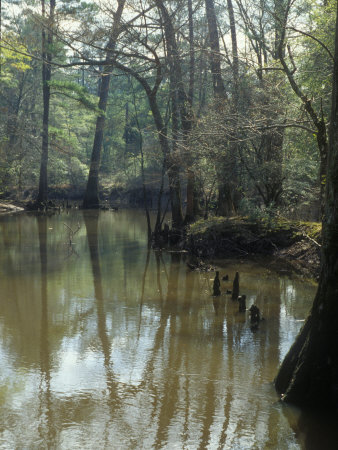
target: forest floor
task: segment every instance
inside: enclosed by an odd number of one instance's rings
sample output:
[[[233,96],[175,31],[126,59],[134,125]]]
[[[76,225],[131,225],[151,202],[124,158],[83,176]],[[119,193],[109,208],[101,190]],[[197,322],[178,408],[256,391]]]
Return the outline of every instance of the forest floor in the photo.
[[[270,255],[275,262],[276,266],[286,266],[291,270],[310,278],[318,279],[320,268],[321,240],[321,223],[293,221],[279,218],[268,221],[253,221],[244,217],[225,218],[221,217],[213,217],[208,220],[200,220],[190,226],[187,233],[186,248],[192,256],[205,259],[236,257],[243,259],[261,255]]]

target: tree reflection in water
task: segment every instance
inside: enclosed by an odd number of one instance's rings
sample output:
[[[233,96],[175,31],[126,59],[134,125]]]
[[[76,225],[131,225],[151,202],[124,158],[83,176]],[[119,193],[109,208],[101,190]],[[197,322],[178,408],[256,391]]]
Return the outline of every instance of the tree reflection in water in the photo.
[[[24,216],[24,225],[13,219],[0,220],[1,245],[0,308],[0,358],[2,370],[0,379],[7,388],[0,391],[0,446],[6,441],[8,448],[38,447],[91,448],[287,448],[286,443],[299,447],[287,419],[278,405],[271,383],[279,362],[298,330],[312,300],[312,286],[269,272],[263,266],[235,261],[221,263],[220,272],[229,274],[230,281],[221,285],[222,292],[229,288],[236,271],[241,272],[241,294],[247,294],[247,307],[256,302],[266,319],[255,334],[251,332],[246,313],[238,313],[238,304],[226,296],[212,297],[213,273],[188,271],[182,254],[149,250],[141,216],[132,211],[115,213],[79,212],[53,217]],[[79,221],[83,224],[73,240],[79,255],[67,255],[65,222],[74,229]],[[311,426],[298,425],[300,443],[304,434],[311,436]]]
[[[110,341],[106,327],[106,319],[105,304],[102,285],[102,279],[99,252],[98,231],[99,211],[95,210],[92,211],[84,211],[83,213],[86,229],[93,277],[94,291],[97,313],[97,325],[98,333],[104,358],[104,364],[106,375],[107,388],[109,393],[109,399],[110,411],[113,416],[118,413],[118,409],[122,405],[119,397],[118,386],[113,370],[110,352]]]
[[[48,259],[47,236],[47,215],[37,215],[40,260],[41,282],[41,313],[40,336],[40,371],[39,394],[39,421],[38,428],[41,442],[48,442],[51,446],[55,445],[55,430],[53,416],[53,410],[51,388],[51,373],[50,360],[49,337],[48,297]]]

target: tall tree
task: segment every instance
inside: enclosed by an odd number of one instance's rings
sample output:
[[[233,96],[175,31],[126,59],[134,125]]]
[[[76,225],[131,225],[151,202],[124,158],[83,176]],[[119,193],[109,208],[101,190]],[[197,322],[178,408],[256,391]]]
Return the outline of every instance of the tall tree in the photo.
[[[178,48],[176,40],[175,31],[170,15],[163,1],[161,0],[156,0],[163,22],[165,40],[169,70],[171,114],[172,138],[172,149],[168,155],[167,166],[173,222],[173,226],[177,231],[182,227],[183,221],[181,194],[181,188],[178,152],[178,144],[180,129],[180,117],[181,115],[183,129],[188,129],[189,125],[189,121],[186,111],[186,102],[187,98],[184,89],[182,79],[182,74]]]
[[[188,0],[188,13],[189,35],[189,81],[188,98],[191,105],[193,104],[194,97],[195,75],[195,53],[194,32],[194,28],[193,7],[192,0]]]
[[[232,0],[227,0],[228,13],[229,17],[231,37],[232,47],[232,61],[233,83],[233,93],[234,101],[233,101],[235,109],[236,115],[238,112],[239,90],[239,59],[237,39],[237,34],[235,16],[234,11],[233,4]]]
[[[192,157],[191,152],[187,151],[187,158],[188,165],[187,172],[187,196],[186,209],[185,222],[188,223],[194,220],[198,212],[198,200],[197,198],[198,194],[196,190],[196,180],[194,170],[192,170]],[[194,21],[192,0],[188,0],[188,15],[189,37],[189,77],[188,100],[192,109],[194,98],[195,74],[195,55],[194,32]]]
[[[208,32],[210,52],[210,64],[213,82],[213,90],[215,101],[215,106],[218,110],[222,110],[225,106],[224,102],[228,97],[225,88],[221,70],[221,56],[215,6],[214,0],[205,0],[206,13],[208,26]],[[230,144],[230,148],[226,155],[224,155],[221,162],[217,167],[218,189],[218,196],[217,213],[221,216],[228,216],[233,214],[235,210],[234,199],[233,195],[237,187],[234,182],[236,178],[236,156],[234,153],[234,146]],[[232,44],[234,61],[233,70],[234,77],[238,80],[238,61],[237,42],[235,25],[232,4],[230,1],[230,8],[229,12],[230,16]],[[224,141],[223,149],[227,149],[228,145]],[[235,94],[235,103],[237,97]]]
[[[284,401],[296,404],[301,406],[338,408],[338,310],[337,294],[338,290],[338,141],[338,5],[337,3],[336,20],[334,66],[333,79],[331,117],[329,132],[328,163],[327,183],[325,201],[325,213],[323,223],[323,238],[321,275],[317,292],[310,314],[306,321],[295,342],[284,359],[275,381],[275,386]]]
[[[43,21],[42,36],[42,67],[43,111],[42,138],[41,160],[40,167],[39,188],[36,202],[38,206],[47,202],[48,198],[48,161],[49,139],[49,121],[50,99],[50,83],[52,76],[52,57],[53,31],[55,15],[55,8],[56,4],[55,0],[50,0],[49,13],[48,19],[46,21],[46,9],[45,0],[42,0],[42,17]]]
[[[217,102],[218,101],[224,99],[227,97],[223,80],[221,70],[221,57],[219,41],[219,35],[217,27],[216,13],[215,9],[214,0],[205,0],[205,4],[208,27],[208,32],[210,52],[210,66],[212,74],[214,95]]]
[[[99,171],[100,167],[102,146],[104,131],[106,112],[111,75],[112,65],[114,58],[113,53],[116,47],[117,40],[121,30],[121,20],[122,14],[125,4],[125,0],[118,0],[118,6],[115,13],[109,39],[105,49],[106,51],[106,56],[104,69],[101,74],[101,80],[99,90],[99,102],[98,106],[101,111],[96,120],[96,127],[91,157],[90,169],[83,202],[83,207],[87,209],[99,207]]]

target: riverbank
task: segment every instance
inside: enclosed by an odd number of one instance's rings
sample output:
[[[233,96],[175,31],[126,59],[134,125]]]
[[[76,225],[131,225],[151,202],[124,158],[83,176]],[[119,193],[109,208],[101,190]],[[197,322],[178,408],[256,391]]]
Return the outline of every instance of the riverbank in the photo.
[[[19,212],[23,211],[26,209],[21,205],[15,204],[3,201],[1,202],[0,203],[0,214],[8,213]]]
[[[320,270],[321,238],[321,224],[312,222],[299,222],[281,219],[254,221],[244,217],[234,217],[230,218],[218,217],[213,217],[207,220],[199,220],[188,227],[186,236],[183,246],[193,257],[197,257],[202,260],[208,260],[225,258],[252,258],[256,256],[260,257],[266,255],[275,266],[281,266],[309,278],[318,279]],[[26,202],[17,202],[1,201],[0,206],[0,214],[20,212],[28,208]]]
[[[103,204],[108,204],[114,207],[123,208],[144,208],[144,196],[141,181],[137,180],[129,186],[119,183],[115,184],[104,182],[100,183],[99,188],[99,195],[100,199]],[[86,187],[85,185],[60,184],[56,185],[50,185],[48,188],[48,199],[54,202],[61,202],[65,201],[74,202],[78,204],[82,204]],[[34,188],[27,188],[24,192],[20,192],[13,191],[4,193],[1,201],[10,202],[16,204],[19,197],[24,203],[34,202],[38,195],[38,190],[35,186]],[[155,182],[147,185],[147,201],[150,208],[157,205],[159,190]],[[167,205],[169,197],[169,190],[167,185],[164,191],[162,200],[163,208]]]
[[[267,255],[288,266],[293,270],[307,277],[318,279],[320,267],[321,239],[321,223],[297,222],[281,219],[276,219],[269,221],[252,221],[248,218],[238,217],[229,218],[219,217],[214,217],[207,220],[200,220],[190,226],[187,231],[186,248],[190,254],[203,259],[224,258],[235,257],[242,258]]]

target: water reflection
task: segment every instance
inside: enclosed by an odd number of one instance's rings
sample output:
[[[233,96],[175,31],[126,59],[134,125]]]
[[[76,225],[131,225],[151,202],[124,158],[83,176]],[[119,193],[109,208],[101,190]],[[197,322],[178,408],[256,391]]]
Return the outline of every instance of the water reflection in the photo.
[[[89,212],[84,212],[84,220],[86,228],[90,257],[93,278],[95,302],[96,302],[97,316],[97,328],[104,360],[104,364],[109,401],[110,406],[114,408],[113,412],[119,405],[118,388],[112,368],[110,342],[106,326],[107,320],[105,309],[100,262],[98,240],[99,236],[98,229],[99,211],[93,211]]]
[[[280,361],[299,329],[312,301],[315,287],[300,280],[280,277],[260,265],[230,261],[220,262],[221,275],[228,273],[230,280],[221,284],[222,293],[229,288],[237,270],[241,275],[241,293],[247,294],[247,307],[256,303],[265,318],[257,332],[251,333],[247,313],[239,313],[237,304],[227,296],[211,297],[214,274],[188,271],[183,254],[154,252],[148,249],[144,216],[136,212],[102,213],[76,211],[68,215],[49,217],[31,215],[0,218],[0,365],[0,448],[6,448],[208,448],[300,448],[311,441],[302,435],[310,436],[311,428],[290,417],[278,403],[271,383]],[[77,255],[68,248],[66,224],[75,230],[78,222],[82,225],[73,242]]]
[[[41,308],[40,331],[40,370],[39,391],[38,395],[39,401],[39,409],[38,413],[39,419],[38,429],[40,442],[47,442],[54,446],[54,427],[52,402],[51,393],[51,375],[50,360],[49,337],[48,297],[48,291],[47,287],[48,279],[48,261],[47,238],[47,216],[37,216],[38,233],[41,279]]]

